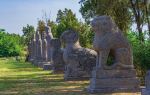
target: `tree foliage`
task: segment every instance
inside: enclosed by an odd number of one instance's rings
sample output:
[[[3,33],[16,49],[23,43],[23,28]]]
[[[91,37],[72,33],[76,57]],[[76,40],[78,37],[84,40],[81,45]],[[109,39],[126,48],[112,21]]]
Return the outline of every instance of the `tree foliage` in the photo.
[[[121,30],[126,32],[130,29],[133,24],[136,24],[137,27],[138,37],[141,42],[144,42],[145,38],[144,35],[143,26],[147,26],[148,31],[147,29],[146,31],[150,38],[150,5],[148,2],[148,0],[80,0],[80,2],[81,6],[80,11],[83,17],[87,22],[94,17],[100,15],[107,15],[112,17],[118,26]]]
[[[21,54],[21,49],[22,51],[23,47],[22,43],[23,39],[20,35],[15,34],[11,34],[7,33],[6,32],[1,30],[0,33],[0,57],[16,56],[17,56]]]
[[[79,25],[78,19],[77,19],[75,14],[69,9],[64,8],[66,9],[64,11],[60,10],[58,10],[56,21],[58,23],[57,28],[56,38],[57,37],[59,37],[63,31],[64,32],[66,30],[72,28],[70,29],[78,30],[76,29],[80,26]]]
[[[89,20],[96,16],[103,15],[108,15],[112,17],[118,26],[121,30],[127,32],[130,27],[131,21],[131,17],[130,10],[128,10],[129,8],[127,7],[129,3],[128,0],[81,0],[80,2],[81,6],[80,11],[83,17],[84,19],[85,17],[86,22],[87,22],[91,21]]]
[[[150,41],[146,40],[145,43],[141,44],[140,40],[138,38],[138,34],[135,32],[128,32],[128,36],[127,36],[132,46],[133,54],[133,59],[134,63],[133,61],[135,67],[137,71],[137,73],[140,78],[142,82],[143,83],[144,83],[144,79],[146,72],[146,71],[150,69],[150,63],[149,65],[150,61]]]
[[[34,26],[27,24],[27,26],[25,28],[24,26],[22,30],[23,32],[23,36],[25,40],[24,39],[24,44],[26,44],[27,45],[31,39],[33,35],[35,32]]]
[[[66,30],[68,29],[72,29],[78,32],[79,34],[80,42],[82,46],[87,47],[91,47],[92,45],[92,39],[93,33],[89,30],[91,30],[89,25],[78,20],[76,16],[72,11],[73,10],[69,9],[65,8],[64,10],[58,10],[56,21],[56,22],[50,20],[50,18],[44,17],[48,19],[43,20],[39,20],[38,23],[38,27],[39,31],[44,31],[44,28],[46,25],[51,27],[51,31],[54,37],[59,38],[62,33]]]

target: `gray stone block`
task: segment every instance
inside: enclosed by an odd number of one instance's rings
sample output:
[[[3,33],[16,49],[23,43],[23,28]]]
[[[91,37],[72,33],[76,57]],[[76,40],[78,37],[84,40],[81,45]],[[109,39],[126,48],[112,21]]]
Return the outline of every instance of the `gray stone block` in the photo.
[[[43,70],[52,70],[52,68],[53,68],[51,64],[44,64],[43,66]]]
[[[135,69],[127,70],[129,69],[117,70],[118,69],[114,70],[116,69],[108,70],[104,70],[98,69],[100,70],[93,70],[92,73],[92,77],[95,78],[131,78],[136,77],[136,73]]]
[[[93,93],[99,93],[122,92],[139,92],[140,90],[139,80],[136,77],[136,75],[133,64],[133,60],[132,51],[129,43],[110,16],[100,16],[95,18],[94,18],[92,22],[91,21],[92,29],[93,29],[95,34],[94,39],[93,45],[94,49],[98,52],[96,63],[96,66],[92,72],[92,77],[90,80],[90,84],[88,88],[87,89],[88,92]],[[111,60],[111,65],[108,65],[109,57]]]

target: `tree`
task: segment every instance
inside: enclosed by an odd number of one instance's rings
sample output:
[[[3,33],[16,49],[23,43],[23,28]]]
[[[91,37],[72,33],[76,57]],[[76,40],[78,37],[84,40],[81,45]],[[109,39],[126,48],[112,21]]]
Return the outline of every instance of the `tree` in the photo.
[[[57,31],[57,24],[53,21],[52,21],[49,19],[48,18],[47,25],[47,26],[51,27],[51,31],[54,37],[56,37],[57,33],[56,35]]]
[[[57,27],[56,37],[59,37],[63,31],[64,32],[66,30],[72,28],[70,29],[78,30],[76,29],[80,26],[79,25],[78,19],[77,19],[75,14],[69,9],[64,8],[66,9],[64,11],[60,10],[58,10],[58,12],[56,20],[57,24],[58,24]]]
[[[142,42],[144,42],[144,37],[142,31],[143,26],[144,22],[144,15],[143,8],[141,6],[142,1],[136,0],[130,0],[131,6],[134,16],[135,21],[137,26],[137,28],[139,35],[139,40]]]
[[[80,11],[83,17],[84,19],[85,17],[85,21],[89,23],[90,20],[94,17],[100,15],[107,15],[111,16],[121,30],[127,32],[129,30],[131,23],[131,14],[128,6],[129,4],[128,0],[82,0],[79,2],[81,5]]]
[[[149,38],[150,36],[150,9],[149,5],[148,0],[81,0],[80,2],[81,6],[80,11],[82,15],[85,19],[87,21],[88,21],[95,16],[100,15],[108,15],[112,17],[118,26],[121,30],[126,32],[131,28],[132,24],[136,24],[137,25],[137,29],[139,40],[142,42],[144,42],[145,38],[144,35],[143,26],[145,26],[147,25],[149,33]]]
[[[41,32],[45,31],[46,22],[45,24],[44,20],[39,20],[38,23],[38,27],[37,27],[39,32],[41,33]]]
[[[27,26],[25,28],[24,26],[22,30],[23,32],[23,37],[25,38],[25,42],[23,42],[27,45],[31,39],[33,35],[35,32],[34,26],[27,24]]]
[[[20,42],[22,41],[22,37],[19,35],[15,34],[11,34],[7,33],[4,31],[0,30],[0,57],[16,56],[20,55],[23,48],[23,44]]]
[[[56,20],[57,24],[56,33],[56,37],[60,37],[60,36],[62,33],[63,32],[68,29],[72,29],[78,32],[81,46],[87,47],[91,48],[92,46],[92,42],[93,32],[89,31],[91,30],[89,25],[80,21],[77,20],[79,19],[77,19],[75,14],[69,9],[64,9],[66,10],[61,11],[63,10],[59,10],[57,16]]]

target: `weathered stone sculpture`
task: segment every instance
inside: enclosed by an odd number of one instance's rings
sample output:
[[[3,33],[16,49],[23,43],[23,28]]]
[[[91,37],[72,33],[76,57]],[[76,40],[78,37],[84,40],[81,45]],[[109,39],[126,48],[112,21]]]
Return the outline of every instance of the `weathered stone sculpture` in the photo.
[[[28,44],[28,55],[26,59],[26,61],[32,62],[32,44],[30,39],[30,42]]]
[[[149,70],[146,74],[145,79],[145,84],[146,88],[142,89],[142,95],[150,95],[150,72]]]
[[[47,47],[46,34],[45,32],[42,32],[42,60],[39,64],[39,67],[43,67],[43,65],[48,63],[47,56]]]
[[[145,78],[145,83],[146,89],[150,90],[150,71],[148,71]]]
[[[31,45],[32,50],[31,48],[32,52],[31,55],[32,53],[31,58],[33,63],[35,59],[36,61],[36,44],[35,33],[32,38],[32,43],[31,41],[32,47]]]
[[[36,37],[37,35],[37,43],[36,47],[37,45],[36,50],[37,54],[36,52],[36,58],[35,65],[39,66],[39,65],[42,61],[42,43],[41,36],[37,30]]]
[[[65,64],[63,58],[63,52],[61,48],[61,43],[59,39],[51,39],[50,43],[51,49],[51,59],[52,69],[53,73],[63,73],[64,71]]]
[[[83,48],[80,46],[79,42],[79,38],[78,33],[72,30],[68,30],[64,32],[61,36],[61,41],[65,43],[64,53],[63,54],[63,58],[65,62],[66,66],[65,68],[65,72],[64,76],[65,80],[73,80],[78,79],[80,80],[84,79],[88,79],[90,77],[91,73],[92,70],[95,65],[96,59],[96,55],[97,55],[95,51],[91,49]]]
[[[129,91],[135,91],[139,90],[139,82],[137,78],[136,77],[134,68],[133,64],[132,53],[131,48],[127,40],[123,35],[116,25],[109,16],[99,16],[93,20],[91,24],[92,26],[92,28],[95,33],[95,35],[93,45],[98,54],[96,63],[96,67],[92,72],[92,77],[90,80],[90,84],[88,88],[87,87],[88,92],[92,93],[101,92],[110,92]],[[112,64],[108,65],[107,60],[108,62],[108,58],[112,58],[111,63]]]
[[[43,35],[42,40],[42,55],[43,61],[47,61],[47,46],[46,33],[44,32],[42,32],[42,37]]]
[[[45,28],[46,35],[47,47],[47,60],[50,61],[51,61],[51,49],[50,42],[52,38],[53,40],[53,34],[52,36],[51,28],[47,26]]]

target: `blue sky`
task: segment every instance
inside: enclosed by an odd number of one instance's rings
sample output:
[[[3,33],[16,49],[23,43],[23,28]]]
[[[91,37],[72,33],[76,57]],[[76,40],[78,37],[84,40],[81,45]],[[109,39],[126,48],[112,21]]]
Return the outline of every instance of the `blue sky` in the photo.
[[[7,32],[11,33],[22,34],[22,27],[28,25],[26,24],[37,26],[37,22],[38,18],[42,19],[43,15],[43,11],[47,13],[48,17],[54,21],[55,21],[57,15],[57,11],[60,9],[68,8],[72,10],[76,15],[78,19],[82,19],[82,17],[80,13],[79,12],[80,7],[79,0],[0,0],[0,28],[4,28]]]

